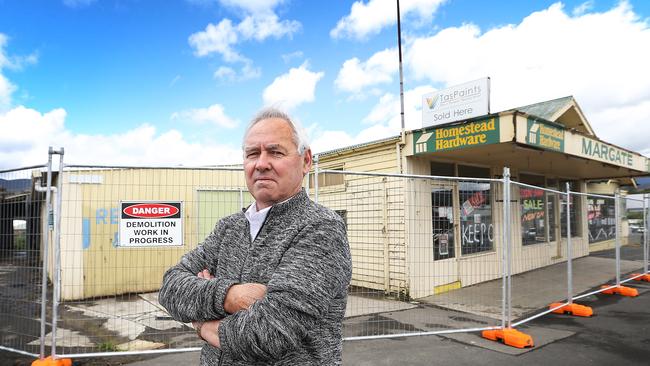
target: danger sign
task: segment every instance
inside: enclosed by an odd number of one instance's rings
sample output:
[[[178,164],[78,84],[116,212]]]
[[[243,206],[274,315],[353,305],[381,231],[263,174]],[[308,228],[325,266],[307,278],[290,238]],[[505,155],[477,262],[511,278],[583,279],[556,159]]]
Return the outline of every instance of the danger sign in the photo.
[[[145,202],[121,201],[121,207],[119,241],[119,246],[124,247],[177,246],[183,246],[182,209],[182,202]]]

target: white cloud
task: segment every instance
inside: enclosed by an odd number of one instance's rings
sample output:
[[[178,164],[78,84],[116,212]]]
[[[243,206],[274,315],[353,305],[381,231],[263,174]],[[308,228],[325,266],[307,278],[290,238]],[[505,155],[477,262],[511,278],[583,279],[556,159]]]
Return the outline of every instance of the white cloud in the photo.
[[[621,121],[612,114],[602,113],[607,110],[636,110],[644,115],[637,116],[639,121],[650,121],[650,114],[643,106],[650,98],[650,73],[646,71],[650,62],[650,47],[641,46],[650,44],[650,27],[647,20],[638,17],[627,2],[623,1],[610,10],[602,12],[589,12],[571,17],[559,2],[544,10],[532,13],[517,24],[497,27],[484,32],[472,24],[444,29],[432,36],[413,39],[407,46],[404,59],[411,75],[418,80],[425,80],[435,85],[449,86],[486,76],[491,76],[491,111],[496,111],[573,94],[598,134]],[[626,147],[630,141],[617,137],[604,134],[602,138],[613,143]],[[610,115],[610,120],[602,119],[603,115]]]
[[[7,132],[0,135],[0,169],[34,165],[46,162],[48,146],[65,147],[65,159],[66,163],[83,164],[150,165],[155,166],[168,165],[173,166],[182,164],[196,166],[241,162],[241,149],[236,145],[200,144],[187,141],[180,132],[173,130],[158,132],[154,126],[144,124],[124,133],[109,135],[93,135],[75,134],[65,128],[66,112],[62,108],[43,113],[20,105],[4,114],[0,113],[0,130]]]
[[[385,27],[395,24],[397,19],[396,8],[396,2],[393,0],[371,0],[366,3],[362,0],[354,2],[351,8],[350,13],[338,21],[336,27],[330,31],[331,38],[351,38],[362,40],[371,35],[377,34]],[[437,8],[447,0],[403,0],[400,4],[400,11],[402,18],[412,15],[416,16],[422,22],[430,19],[437,10]]]
[[[315,97],[315,87],[319,80],[324,76],[324,72],[313,72],[309,70],[307,61],[297,68],[291,68],[288,73],[276,77],[272,83],[266,87],[263,93],[263,100],[266,105],[272,105],[288,109],[292,109],[305,102],[312,102]]]
[[[253,66],[252,61],[248,61],[240,68],[239,72],[235,71],[233,68],[225,66],[221,66],[217,69],[213,75],[214,78],[219,79],[223,81],[241,81],[258,78],[261,74],[261,68]]]
[[[392,82],[392,75],[398,71],[398,61],[397,48],[380,51],[371,56],[367,61],[361,61],[357,58],[348,59],[343,64],[335,81],[336,87],[344,91],[357,94],[362,92],[364,88],[379,84]]]
[[[575,7],[572,11],[573,15],[577,16],[582,15],[593,8],[594,4],[594,0],[589,0]]]
[[[351,135],[343,131],[336,131],[324,130],[318,127],[312,128],[313,141],[312,146],[313,152],[321,152],[352,145],[368,142],[399,135],[401,131],[401,111],[399,95],[387,93],[380,97],[377,103],[363,120],[363,123],[370,126],[364,128],[355,135]],[[432,86],[422,85],[404,92],[405,116],[405,129],[410,130],[421,128],[421,96],[435,90]]]
[[[7,77],[3,75],[3,69],[20,70],[26,65],[36,63],[39,57],[35,53],[28,56],[9,56],[5,50],[9,38],[4,34],[0,32],[0,111],[5,110],[11,106],[12,102],[12,94],[18,89]]]
[[[304,55],[302,51],[295,51],[295,52],[284,54],[281,56],[284,62],[287,63],[291,61],[293,59],[300,59],[304,57]]]
[[[187,42],[194,48],[195,56],[202,57],[217,54],[221,55],[224,61],[228,63],[243,63],[239,77],[228,71],[235,71],[231,68],[220,67],[213,76],[221,79],[242,80],[260,77],[261,72],[259,68],[253,66],[253,61],[238,52],[234,47],[242,42],[251,40],[262,42],[269,38],[279,39],[283,37],[290,37],[301,29],[301,23],[294,20],[280,20],[273,9],[284,1],[282,0],[218,0],[222,5],[238,10],[242,15],[243,19],[237,25],[227,18],[222,19],[217,25],[209,23],[204,30],[190,35]]]
[[[239,80],[245,80],[257,78],[261,75],[261,69],[258,67],[254,67],[252,63],[253,62],[246,62],[242,67],[240,71],[240,75]]]
[[[12,93],[17,89],[7,78],[0,74],[0,112],[11,105],[11,97]]]
[[[614,143],[650,157],[650,100],[646,100],[637,104],[626,106],[609,107],[602,110],[598,113],[588,117],[593,125],[597,126],[597,133],[607,141]]]
[[[290,37],[301,28],[301,24],[297,21],[293,20],[284,20],[280,21],[277,15],[271,12],[266,14],[248,16],[238,24],[237,29],[244,39],[254,39],[261,42],[270,37],[278,39],[284,36]]]
[[[239,121],[228,116],[226,114],[223,107],[219,104],[214,104],[206,108],[191,109],[186,111],[176,112],[172,114],[171,119],[175,120],[196,122],[199,123],[210,123],[223,128],[234,128],[239,125]]]
[[[233,62],[241,60],[243,58],[231,47],[238,42],[238,34],[230,19],[224,19],[216,25],[211,23],[207,25],[204,31],[191,34],[188,40],[191,46],[195,47],[195,54],[200,57],[215,53],[221,54],[226,62]]]
[[[216,78],[224,80],[229,80],[231,81],[235,79],[236,75],[236,71],[233,69],[229,67],[224,66],[220,66],[215,72],[213,75]]]

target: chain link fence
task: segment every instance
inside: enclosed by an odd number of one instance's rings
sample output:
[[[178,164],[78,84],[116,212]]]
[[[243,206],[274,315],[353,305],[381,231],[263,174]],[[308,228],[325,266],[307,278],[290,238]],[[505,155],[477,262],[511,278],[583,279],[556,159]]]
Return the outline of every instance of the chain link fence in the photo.
[[[511,182],[507,168],[498,180],[482,173],[463,176],[429,176],[314,169],[303,184],[312,199],[338,213],[346,223],[353,264],[353,272],[344,324],[344,340],[466,332],[517,326],[548,312],[539,310],[554,301],[572,301],[599,291],[599,285],[628,283],[629,273],[648,273],[647,199],[591,194],[579,182],[539,181],[522,176],[522,182]],[[174,321],[156,301],[164,271],[179,261],[182,255],[201,243],[219,219],[243,209],[255,201],[247,190],[241,167],[200,168],[63,165],[61,161],[58,173],[48,173],[52,165],[0,171],[0,338],[0,348],[33,355],[46,354],[72,358],[198,350],[202,344],[190,325]],[[636,215],[630,215],[630,207],[640,206]]]
[[[41,185],[46,183],[47,167],[43,165],[11,170],[0,171],[0,324],[0,346],[7,349],[17,350],[30,355],[39,354],[41,324],[45,323],[42,318],[43,292],[42,279],[43,275],[41,249],[42,242],[46,240],[43,233],[51,234],[54,228],[53,221],[48,220],[45,188],[40,189]],[[39,191],[32,184],[33,179],[38,180]]]

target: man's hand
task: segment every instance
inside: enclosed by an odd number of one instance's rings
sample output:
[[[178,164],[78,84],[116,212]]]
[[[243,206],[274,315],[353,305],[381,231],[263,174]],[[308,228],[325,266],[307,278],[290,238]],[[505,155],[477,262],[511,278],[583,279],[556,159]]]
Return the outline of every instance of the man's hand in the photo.
[[[247,309],[256,301],[263,298],[266,293],[266,286],[258,283],[245,283],[231,286],[226,294],[226,297],[224,303],[224,308],[227,313],[232,314],[238,311]]]
[[[198,273],[197,272],[197,277],[205,279],[211,279],[215,278],[214,276],[210,274],[210,272],[206,269],[204,269],[204,270]]]
[[[266,293],[266,286],[258,283],[245,283],[231,286],[226,294],[226,297],[224,301],[224,308],[227,313],[232,314],[240,310],[246,310],[256,301],[263,298]],[[202,272],[197,273],[197,277],[209,280],[215,278],[206,268]]]
[[[192,322],[198,336],[211,345],[218,348],[220,347],[220,341],[218,332],[220,321],[218,320],[212,320],[214,321],[198,322]]]

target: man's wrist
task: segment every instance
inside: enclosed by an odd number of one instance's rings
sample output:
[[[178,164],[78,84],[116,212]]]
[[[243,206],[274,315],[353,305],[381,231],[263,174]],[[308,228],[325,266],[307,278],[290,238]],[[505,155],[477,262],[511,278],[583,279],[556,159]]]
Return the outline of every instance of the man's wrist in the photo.
[[[199,338],[205,341],[205,340],[201,334],[202,328],[204,324],[204,322],[195,322],[194,324],[193,322],[194,328]]]

